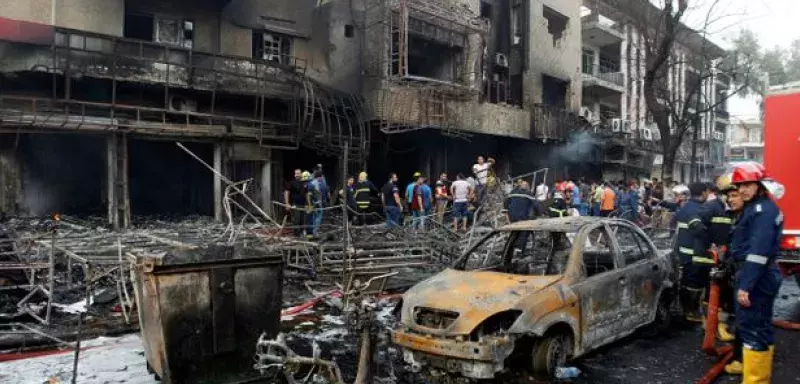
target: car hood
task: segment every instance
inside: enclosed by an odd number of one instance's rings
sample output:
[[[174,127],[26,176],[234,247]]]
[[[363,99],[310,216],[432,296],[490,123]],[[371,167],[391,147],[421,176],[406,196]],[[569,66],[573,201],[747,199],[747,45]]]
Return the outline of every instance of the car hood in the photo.
[[[560,280],[562,276],[526,276],[487,271],[461,271],[448,269],[414,286],[403,295],[402,322],[404,326],[413,326],[413,312],[415,307],[425,307],[456,312],[460,315],[446,333],[463,334],[471,332],[481,321],[498,312],[515,308],[528,296],[541,290]]]

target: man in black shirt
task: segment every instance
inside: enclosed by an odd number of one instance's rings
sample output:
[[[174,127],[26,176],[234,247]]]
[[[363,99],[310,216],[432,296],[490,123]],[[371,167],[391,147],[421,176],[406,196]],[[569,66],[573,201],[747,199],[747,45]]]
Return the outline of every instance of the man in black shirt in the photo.
[[[290,215],[293,231],[296,236],[302,236],[304,227],[305,226],[304,219],[305,213],[303,209],[306,204],[306,189],[305,184],[302,180],[302,172],[299,168],[294,171],[294,179],[286,184],[284,195],[285,210],[287,215]]]
[[[381,191],[381,196],[386,216],[386,221],[387,227],[394,227],[399,224],[400,216],[402,209],[402,205],[397,184],[398,179],[396,173],[390,173],[388,182],[383,187]]]

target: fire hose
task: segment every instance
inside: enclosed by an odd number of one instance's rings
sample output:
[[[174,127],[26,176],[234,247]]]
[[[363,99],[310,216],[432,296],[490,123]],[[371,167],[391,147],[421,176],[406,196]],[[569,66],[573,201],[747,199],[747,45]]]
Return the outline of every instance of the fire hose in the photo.
[[[697,380],[697,384],[710,384],[724,371],[724,367],[732,360],[734,354],[733,347],[729,345],[718,347],[716,345],[716,340],[719,321],[720,287],[719,282],[722,271],[716,268],[720,263],[719,253],[724,253],[725,249],[724,246],[719,252],[713,251],[710,252],[716,266],[712,270],[712,276],[709,291],[708,305],[704,337],[702,345],[702,349],[707,355],[721,357],[704,376]]]

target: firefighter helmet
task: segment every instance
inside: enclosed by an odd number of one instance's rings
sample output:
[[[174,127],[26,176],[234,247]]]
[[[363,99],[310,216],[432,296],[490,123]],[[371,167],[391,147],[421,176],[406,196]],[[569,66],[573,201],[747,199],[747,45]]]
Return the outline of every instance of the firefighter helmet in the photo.
[[[564,199],[564,195],[560,192],[555,192],[553,195],[553,199],[555,200]]]
[[[731,183],[736,184],[751,182],[760,182],[767,179],[766,171],[762,164],[754,162],[746,162],[734,166],[731,178]]]
[[[304,181],[310,181],[311,179],[311,173],[308,171],[303,171],[301,176],[301,180]]]
[[[720,193],[726,193],[736,189],[736,186],[732,182],[732,174],[728,173],[718,177],[716,181],[716,187]]]

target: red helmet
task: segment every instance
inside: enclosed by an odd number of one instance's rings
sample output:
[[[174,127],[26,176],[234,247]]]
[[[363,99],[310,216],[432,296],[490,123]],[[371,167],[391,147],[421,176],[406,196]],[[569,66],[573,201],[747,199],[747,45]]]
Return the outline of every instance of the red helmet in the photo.
[[[762,164],[754,162],[746,162],[734,166],[731,178],[731,183],[736,184],[750,182],[759,182],[767,179],[766,171]]]

